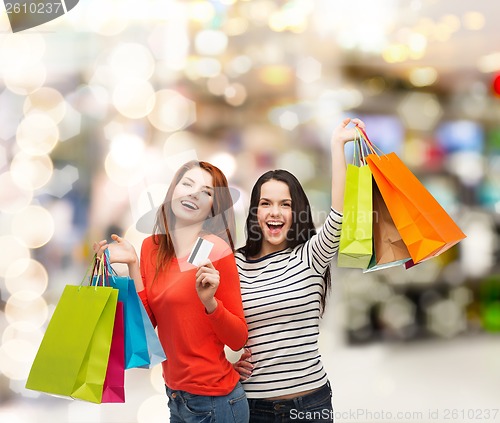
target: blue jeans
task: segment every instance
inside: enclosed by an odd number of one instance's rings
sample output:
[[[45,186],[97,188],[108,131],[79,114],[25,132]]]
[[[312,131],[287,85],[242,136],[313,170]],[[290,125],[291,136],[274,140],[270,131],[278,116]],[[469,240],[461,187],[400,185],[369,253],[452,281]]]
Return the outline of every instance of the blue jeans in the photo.
[[[170,423],[249,423],[249,409],[247,399],[243,388],[239,381],[232,392],[225,396],[211,396],[195,395],[184,391],[174,390],[166,387],[168,399],[168,406],[170,410]]]
[[[250,413],[250,423],[290,423],[305,422],[309,423],[318,422],[328,422],[330,423],[334,421],[334,414],[332,404],[332,392],[329,383],[309,394],[288,400],[271,400],[249,399]]]

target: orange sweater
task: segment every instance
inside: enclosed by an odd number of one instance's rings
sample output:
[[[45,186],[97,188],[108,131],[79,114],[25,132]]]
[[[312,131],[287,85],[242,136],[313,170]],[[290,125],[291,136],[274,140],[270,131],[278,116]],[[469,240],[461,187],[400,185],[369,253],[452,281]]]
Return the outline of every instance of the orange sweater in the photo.
[[[217,396],[226,395],[231,392],[239,380],[239,376],[225,356],[224,348],[225,344],[236,351],[243,347],[247,339],[248,333],[242,306],[239,278],[233,253],[228,245],[221,239],[214,235],[209,235],[204,237],[215,244],[209,258],[220,274],[220,283],[215,296],[218,306],[212,314],[207,314],[197,294],[195,286],[195,276],[197,268],[187,262],[187,257],[172,260],[168,270],[161,272],[154,282],[157,248],[152,237],[146,238],[142,243],[140,266],[145,289],[139,294],[153,324],[158,330],[158,336],[168,359],[162,363],[164,380],[167,386],[174,390],[182,390],[196,395]]]

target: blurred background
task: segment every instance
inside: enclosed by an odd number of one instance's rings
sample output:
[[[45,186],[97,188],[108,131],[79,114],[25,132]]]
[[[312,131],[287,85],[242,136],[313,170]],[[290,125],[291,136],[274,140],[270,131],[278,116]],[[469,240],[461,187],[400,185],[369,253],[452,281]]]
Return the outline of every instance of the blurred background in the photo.
[[[34,29],[12,34],[5,8],[0,9],[0,419],[4,423],[62,422],[169,422],[160,368],[126,370],[126,404],[96,405],[51,397],[24,388],[28,372],[52,313],[66,284],[79,285],[91,260],[91,243],[117,231],[139,247],[149,228],[135,226],[138,220],[162,201],[174,171],[192,157],[218,164],[241,195],[236,204],[239,246],[244,240],[243,227],[251,185],[262,172],[283,167],[296,175],[308,192],[317,226],[321,225],[330,203],[329,135],[344,116],[364,118],[370,138],[383,152],[396,152],[457,222],[468,237],[446,253],[410,269],[395,268],[369,273],[354,269],[334,268],[334,288],[322,323],[321,352],[333,386],[337,422],[414,421],[500,421],[500,272],[499,263],[500,213],[500,33],[495,2],[488,0],[349,0],[211,0],[83,0],[67,14]]]

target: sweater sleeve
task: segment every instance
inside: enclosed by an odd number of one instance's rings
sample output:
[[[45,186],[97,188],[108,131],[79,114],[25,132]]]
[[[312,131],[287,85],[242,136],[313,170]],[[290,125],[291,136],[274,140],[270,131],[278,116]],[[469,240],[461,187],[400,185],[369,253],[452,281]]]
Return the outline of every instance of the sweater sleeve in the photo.
[[[224,256],[212,264],[219,271],[220,279],[220,283],[215,296],[218,305],[215,311],[209,315],[209,320],[216,335],[220,341],[235,351],[241,349],[245,344],[248,337],[248,331],[246,322],[244,316],[242,303],[239,277],[235,261],[234,255],[230,249]]]
[[[331,208],[324,224],[317,234],[305,243],[301,251],[302,259],[319,274],[323,274],[338,250],[339,246],[341,228],[343,215],[332,208]]]

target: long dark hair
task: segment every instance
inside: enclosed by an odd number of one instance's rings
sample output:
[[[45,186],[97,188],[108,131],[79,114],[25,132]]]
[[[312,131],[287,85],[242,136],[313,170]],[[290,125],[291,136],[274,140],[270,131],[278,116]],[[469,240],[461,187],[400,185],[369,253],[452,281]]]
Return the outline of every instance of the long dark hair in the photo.
[[[235,234],[235,220],[232,200],[228,186],[227,179],[221,170],[215,166],[207,162],[193,160],[184,164],[176,173],[169,187],[164,200],[158,210],[153,231],[153,240],[158,247],[156,267],[156,275],[175,256],[174,244],[170,233],[169,228],[174,228],[175,222],[175,216],[171,211],[171,203],[174,189],[188,170],[198,167],[206,171],[212,176],[214,189],[213,204],[211,214],[205,221],[201,233],[214,234],[218,236],[228,243],[234,253],[234,244],[232,234]]]
[[[250,207],[246,222],[246,244],[239,250],[244,254],[247,259],[251,258],[259,254],[262,247],[263,235],[257,219],[257,211],[261,193],[261,188],[263,184],[271,180],[275,180],[285,183],[288,187],[290,192],[292,203],[292,224],[286,236],[287,244],[287,248],[293,248],[308,241],[312,236],[316,234],[316,230],[313,220],[310,204],[306,194],[302,186],[295,176],[286,170],[279,169],[269,171],[263,174],[257,181],[252,189],[250,201]],[[328,266],[322,277],[324,284],[324,289],[321,298],[321,314],[323,314],[326,303],[326,299],[331,288],[331,279],[330,268]]]

